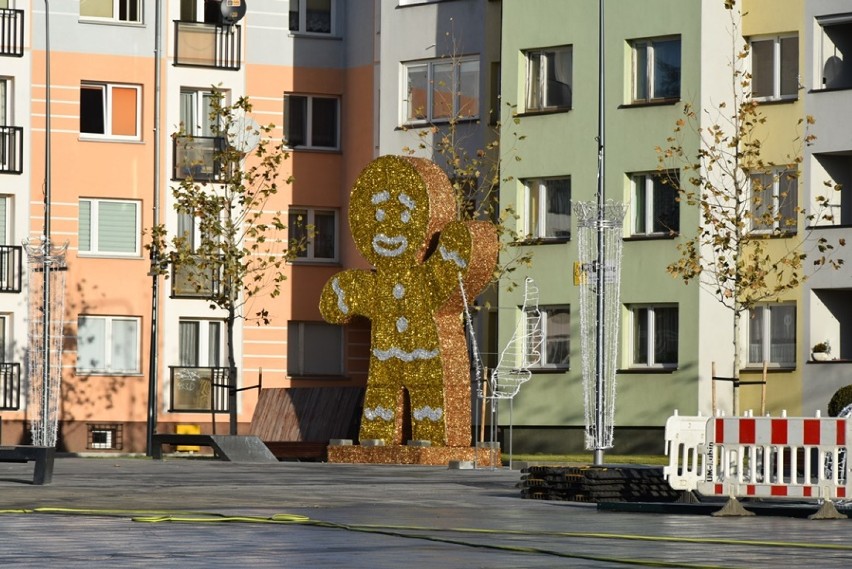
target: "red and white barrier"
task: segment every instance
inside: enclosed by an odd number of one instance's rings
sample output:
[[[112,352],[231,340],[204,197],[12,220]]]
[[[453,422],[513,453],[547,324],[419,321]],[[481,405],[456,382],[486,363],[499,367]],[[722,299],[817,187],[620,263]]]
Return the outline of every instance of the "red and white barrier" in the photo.
[[[852,440],[852,420],[841,418],[738,417],[734,418],[717,417],[707,421],[705,435],[706,445],[703,449],[704,479],[697,484],[697,490],[704,495],[738,497],[845,499],[852,494],[846,484],[850,479],[846,458],[846,444]]]

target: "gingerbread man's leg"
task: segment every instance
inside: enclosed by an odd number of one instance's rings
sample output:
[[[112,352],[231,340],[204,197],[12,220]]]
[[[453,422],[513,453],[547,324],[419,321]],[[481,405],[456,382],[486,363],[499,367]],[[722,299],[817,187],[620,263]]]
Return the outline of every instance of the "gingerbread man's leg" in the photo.
[[[389,365],[374,359],[371,363],[370,375],[365,394],[363,413],[359,435],[360,440],[381,439],[388,445],[400,444],[402,420],[401,412],[402,406],[402,388],[398,381],[394,379]]]
[[[412,435],[415,440],[430,440],[433,445],[442,446],[446,445],[447,439],[442,366],[439,358],[425,362],[421,362],[417,375],[420,380],[408,384],[411,405],[412,421]]]

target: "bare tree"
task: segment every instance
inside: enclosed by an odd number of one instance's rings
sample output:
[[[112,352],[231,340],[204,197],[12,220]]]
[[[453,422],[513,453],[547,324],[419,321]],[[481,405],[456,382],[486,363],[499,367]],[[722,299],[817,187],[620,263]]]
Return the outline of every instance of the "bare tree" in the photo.
[[[830,218],[827,208],[830,196],[818,195],[813,198],[816,207],[809,212],[800,206],[799,180],[803,148],[815,138],[807,129],[814,122],[810,117],[799,119],[792,145],[796,150],[779,161],[772,162],[764,156],[767,118],[752,94],[752,75],[746,68],[750,47],[739,34],[740,15],[733,0],[725,0],[732,21],[731,101],[700,110],[685,103],[682,116],[664,146],[657,147],[660,171],[665,173],[667,183],[676,188],[680,202],[699,209],[699,224],[694,235],[683,238],[678,245],[679,258],[668,266],[669,274],[688,283],[697,281],[732,313],[734,380],[738,379],[742,356],[741,337],[741,317],[760,303],[775,300],[801,285],[808,275],[806,259],[817,269],[823,266],[839,267],[843,261],[832,256],[835,245],[822,236],[814,238],[812,228],[816,222]],[[698,139],[697,147],[684,141]],[[840,189],[830,186],[829,193]]]

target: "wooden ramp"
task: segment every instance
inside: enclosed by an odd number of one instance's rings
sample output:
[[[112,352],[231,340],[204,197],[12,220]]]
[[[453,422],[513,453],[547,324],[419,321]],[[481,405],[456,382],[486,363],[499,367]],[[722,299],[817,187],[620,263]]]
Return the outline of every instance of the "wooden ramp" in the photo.
[[[364,388],[356,387],[318,387],[313,388],[271,388],[261,389],[257,406],[251,424],[251,433],[260,438],[278,459],[326,459],[330,439],[356,439]]]

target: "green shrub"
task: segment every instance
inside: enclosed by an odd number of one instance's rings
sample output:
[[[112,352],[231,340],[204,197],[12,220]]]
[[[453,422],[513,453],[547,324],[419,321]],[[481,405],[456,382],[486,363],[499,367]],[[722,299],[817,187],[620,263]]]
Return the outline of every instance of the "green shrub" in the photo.
[[[832,397],[828,405],[828,415],[834,417],[835,417],[848,405],[852,403],[852,385],[848,385],[839,389],[838,389]]]

